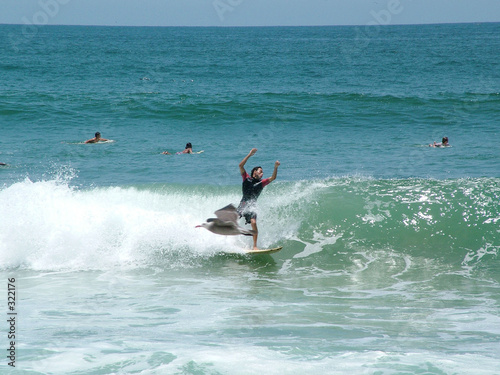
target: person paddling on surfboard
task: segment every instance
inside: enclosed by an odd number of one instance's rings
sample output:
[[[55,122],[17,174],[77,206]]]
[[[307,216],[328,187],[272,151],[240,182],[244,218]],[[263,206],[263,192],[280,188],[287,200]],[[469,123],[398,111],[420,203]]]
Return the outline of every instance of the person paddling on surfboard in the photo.
[[[244,167],[249,158],[257,152],[257,148],[253,148],[245,158],[239,163],[239,167],[242,178],[243,178],[242,189],[243,196],[237,210],[240,217],[245,217],[246,224],[251,224],[253,232],[253,249],[258,251],[257,242],[258,235],[257,222],[257,215],[255,211],[255,204],[264,187],[276,179],[278,168],[280,164],[279,160],[275,162],[274,169],[272,176],[263,180],[263,171],[260,166],[254,167],[249,176]]]
[[[441,143],[438,143],[434,142],[433,144],[429,144],[429,147],[450,147],[450,146],[449,142],[448,137],[443,137]]]
[[[96,132],[95,135],[95,137],[86,141],[85,140],[85,144],[92,143],[105,142],[109,140],[107,139],[101,138],[101,134],[100,132]]]
[[[189,142],[188,144],[187,142],[185,149],[183,151],[179,152],[176,153],[178,154],[183,154],[187,153],[189,154],[193,154],[192,148],[192,144]]]

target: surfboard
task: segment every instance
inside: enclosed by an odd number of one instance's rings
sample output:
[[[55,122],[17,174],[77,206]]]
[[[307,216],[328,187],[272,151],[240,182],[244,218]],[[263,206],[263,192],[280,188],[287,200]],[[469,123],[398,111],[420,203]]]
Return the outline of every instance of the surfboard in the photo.
[[[244,249],[245,253],[254,255],[259,254],[269,254],[274,253],[280,251],[283,247],[284,246],[280,246],[278,247],[267,249],[260,249],[256,250],[250,249]]]
[[[200,154],[204,152],[204,150],[200,150],[202,151],[193,152],[190,154]],[[177,155],[179,155],[188,154],[181,151],[179,152],[174,153]]]

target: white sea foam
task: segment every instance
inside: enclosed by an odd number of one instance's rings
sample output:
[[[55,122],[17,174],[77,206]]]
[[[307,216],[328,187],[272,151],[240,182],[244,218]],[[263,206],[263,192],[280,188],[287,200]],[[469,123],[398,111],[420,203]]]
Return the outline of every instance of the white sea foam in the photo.
[[[194,227],[205,220],[209,212],[220,203],[212,201],[210,205],[202,200],[194,202],[194,197],[155,193],[150,191],[141,191],[134,188],[105,188],[80,191],[58,181],[32,182],[27,180],[0,191],[0,217],[6,218],[0,238],[0,263],[8,267],[20,266],[37,269],[66,268],[87,269],[107,267],[118,264],[138,264],[148,261],[152,251],[172,251],[180,248],[203,255],[220,249],[237,246],[239,239],[214,236]]]
[[[0,264],[6,268],[18,267],[34,269],[106,269],[111,266],[142,266],[155,261],[158,257],[179,253],[195,256],[209,256],[226,251],[237,251],[251,245],[251,237],[235,236],[218,236],[195,226],[214,216],[213,211],[230,203],[237,204],[240,196],[238,191],[207,195],[200,190],[183,192],[165,187],[158,191],[128,187],[111,187],[80,190],[70,186],[68,181],[58,179],[46,181],[34,182],[27,179],[0,191],[0,216],[3,220],[0,236]],[[299,219],[286,207],[302,197],[270,195],[259,208],[260,246],[267,247],[282,239],[292,235],[299,225]]]

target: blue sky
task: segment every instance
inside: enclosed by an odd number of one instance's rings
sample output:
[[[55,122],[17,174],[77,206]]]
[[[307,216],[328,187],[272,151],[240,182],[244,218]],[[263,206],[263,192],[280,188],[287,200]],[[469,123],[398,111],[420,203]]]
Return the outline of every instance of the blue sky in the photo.
[[[402,24],[475,22],[500,22],[500,0],[0,0],[0,23],[45,25],[50,24],[109,25],[151,26],[263,26],[286,25],[337,25]]]

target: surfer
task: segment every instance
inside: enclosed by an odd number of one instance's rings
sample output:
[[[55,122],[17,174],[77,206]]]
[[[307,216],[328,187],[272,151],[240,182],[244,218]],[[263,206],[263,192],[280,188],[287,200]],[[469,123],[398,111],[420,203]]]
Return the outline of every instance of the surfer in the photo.
[[[194,154],[195,152],[192,151],[192,145],[191,143],[187,143],[185,148],[183,151],[177,152],[176,151],[176,155],[189,154]],[[171,155],[172,154],[167,151],[165,151],[161,154]],[[198,151],[196,154],[202,153],[204,151]]]
[[[449,144],[448,137],[443,137],[441,143],[438,143],[434,142],[433,144],[429,144],[429,147],[447,147],[451,146]]]
[[[100,132],[96,132],[95,135],[95,137],[86,141],[85,140],[85,144],[90,143],[95,143],[108,141],[108,139],[101,138],[101,136]]]
[[[257,243],[258,234],[257,223],[257,215],[255,211],[255,207],[256,201],[265,186],[276,179],[278,168],[280,164],[279,160],[275,162],[274,169],[272,176],[262,180],[263,174],[262,167],[257,166],[252,169],[250,175],[247,173],[244,167],[249,158],[257,152],[257,148],[253,148],[249,153],[239,164],[240,172],[243,180],[242,187],[243,196],[237,210],[240,217],[245,217],[246,224],[251,224],[253,232],[253,249],[258,250]]]
[[[187,153],[189,154],[193,154],[192,148],[192,144],[190,142],[186,144],[185,149],[181,152],[176,153],[178,154],[183,154]]]

